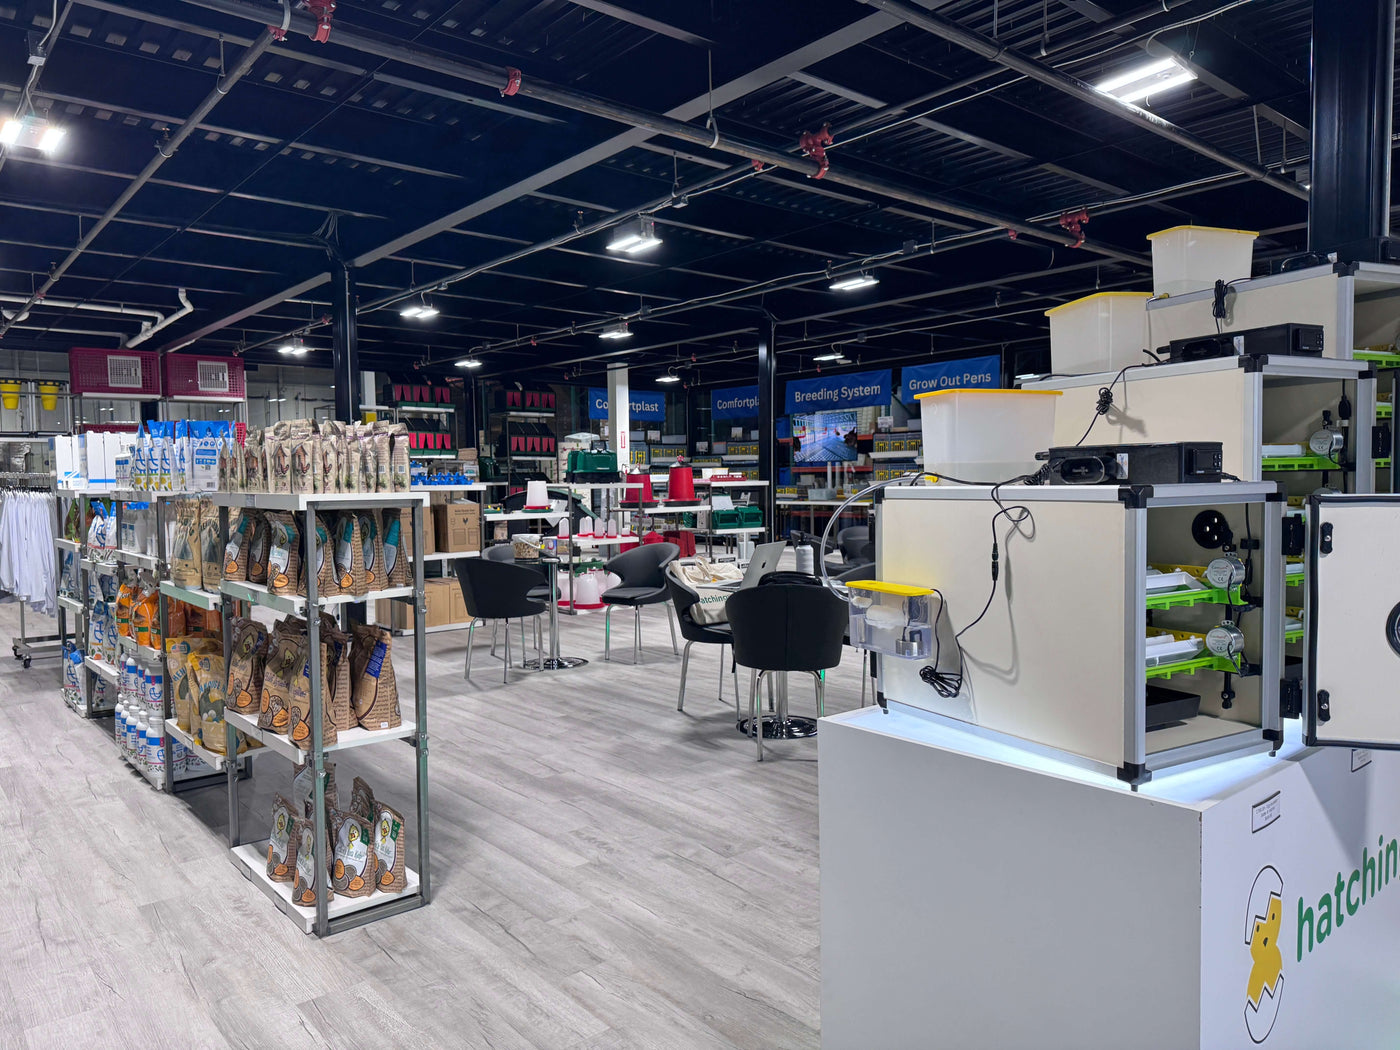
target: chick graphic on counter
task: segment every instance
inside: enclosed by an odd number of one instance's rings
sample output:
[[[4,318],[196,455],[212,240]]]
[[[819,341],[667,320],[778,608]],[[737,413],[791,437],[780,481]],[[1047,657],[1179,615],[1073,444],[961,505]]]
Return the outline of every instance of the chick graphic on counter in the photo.
[[[1245,939],[1252,961],[1246,989],[1247,999],[1244,1010],[1245,1025],[1253,1042],[1262,1043],[1269,1035],[1277,1018],[1284,982],[1282,971],[1283,961],[1279,943],[1282,909],[1283,882],[1277,870],[1267,865],[1257,875],[1250,895],[1246,917]]]

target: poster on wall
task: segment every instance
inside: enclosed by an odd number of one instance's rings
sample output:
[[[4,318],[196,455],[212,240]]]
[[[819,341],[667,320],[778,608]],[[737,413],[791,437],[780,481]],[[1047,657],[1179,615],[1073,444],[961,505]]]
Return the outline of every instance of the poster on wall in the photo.
[[[892,370],[882,370],[817,377],[813,379],[789,381],[786,385],[785,414],[834,409],[848,409],[872,406],[885,406],[891,402]]]
[[[717,419],[746,419],[757,418],[759,414],[759,393],[757,384],[712,390],[712,418]]]
[[[959,388],[995,388],[1000,385],[1001,361],[999,354],[916,366],[907,366],[901,369],[900,401],[913,406],[919,394]]]
[[[629,418],[633,421],[665,421],[665,403],[663,394],[634,391],[629,391]],[[589,406],[589,420],[607,419],[609,411],[608,393],[606,388],[588,388]]]

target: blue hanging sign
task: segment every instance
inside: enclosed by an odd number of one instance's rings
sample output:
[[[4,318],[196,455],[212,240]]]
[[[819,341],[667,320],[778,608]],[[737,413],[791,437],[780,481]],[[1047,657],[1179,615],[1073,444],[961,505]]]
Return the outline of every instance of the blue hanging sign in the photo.
[[[818,377],[814,379],[788,381],[786,388],[785,414],[791,414],[825,410],[888,405],[891,400],[892,371],[883,370]]]
[[[716,419],[746,419],[757,418],[759,414],[759,387],[755,384],[746,386],[712,390],[712,417]]]
[[[660,393],[649,393],[629,390],[629,419],[635,421],[664,421],[666,416],[664,395]],[[589,419],[594,420],[608,419],[609,410],[608,392],[606,388],[588,388],[589,408]]]
[[[1001,360],[999,354],[916,366],[906,366],[901,369],[901,402],[914,405],[918,394],[958,388],[997,388],[1000,384]]]

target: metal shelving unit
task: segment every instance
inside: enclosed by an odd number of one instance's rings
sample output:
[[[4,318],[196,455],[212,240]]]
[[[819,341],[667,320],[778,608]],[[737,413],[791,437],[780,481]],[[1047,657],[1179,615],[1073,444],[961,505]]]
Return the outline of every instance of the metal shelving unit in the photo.
[[[229,507],[289,511],[302,516],[303,564],[315,564],[314,542],[317,511],[399,508],[411,510],[413,537],[413,585],[375,591],[362,598],[318,595],[316,573],[307,573],[307,595],[303,598],[273,595],[254,585],[225,581],[220,587],[227,603],[256,603],[290,612],[306,613],[309,652],[319,653],[320,609],[383,597],[411,600],[414,610],[414,712],[397,729],[380,731],[357,729],[337,733],[337,744],[327,745],[323,738],[322,669],[320,659],[309,659],[311,749],[302,751],[286,737],[258,729],[255,722],[227,711],[228,753],[236,754],[238,731],[262,742],[265,750],[295,763],[304,759],[314,769],[312,802],[318,895],[314,910],[292,903],[292,884],[272,882],[266,875],[266,841],[243,842],[238,802],[238,782],[231,766],[227,771],[230,860],[304,932],[325,936],[424,906],[430,899],[429,869],[427,683],[423,542],[427,492],[380,493],[299,494],[213,493],[220,510],[221,537],[227,543]],[[406,865],[407,887],[392,897],[377,892],[363,898],[329,897],[328,833],[326,823],[326,755],[340,750],[401,740],[408,739],[416,753],[416,865]],[[226,614],[223,620],[226,659],[231,650],[233,616]]]

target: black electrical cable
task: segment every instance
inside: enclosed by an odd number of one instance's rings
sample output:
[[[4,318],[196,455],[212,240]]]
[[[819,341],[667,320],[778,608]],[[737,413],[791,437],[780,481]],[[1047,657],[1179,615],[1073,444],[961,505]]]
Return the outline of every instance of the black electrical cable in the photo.
[[[941,592],[935,588],[934,593],[938,597],[940,605],[933,626],[935,649],[933,663],[920,669],[920,678],[929,685],[943,698],[950,699],[959,696],[963,683],[963,652],[960,644],[954,636],[958,655],[958,667],[956,672],[945,672],[940,670],[941,660],[941,636],[939,628],[946,616],[946,602]]]
[[[1094,413],[1088,426],[1079,440],[1075,443],[1075,447],[1081,446],[1087,438],[1093,427],[1100,417],[1107,414],[1114,405],[1112,389],[1122,379],[1126,390],[1126,382],[1123,378],[1126,372],[1134,369],[1152,367],[1150,363],[1128,365],[1121,369],[1107,386],[1100,387]]]

